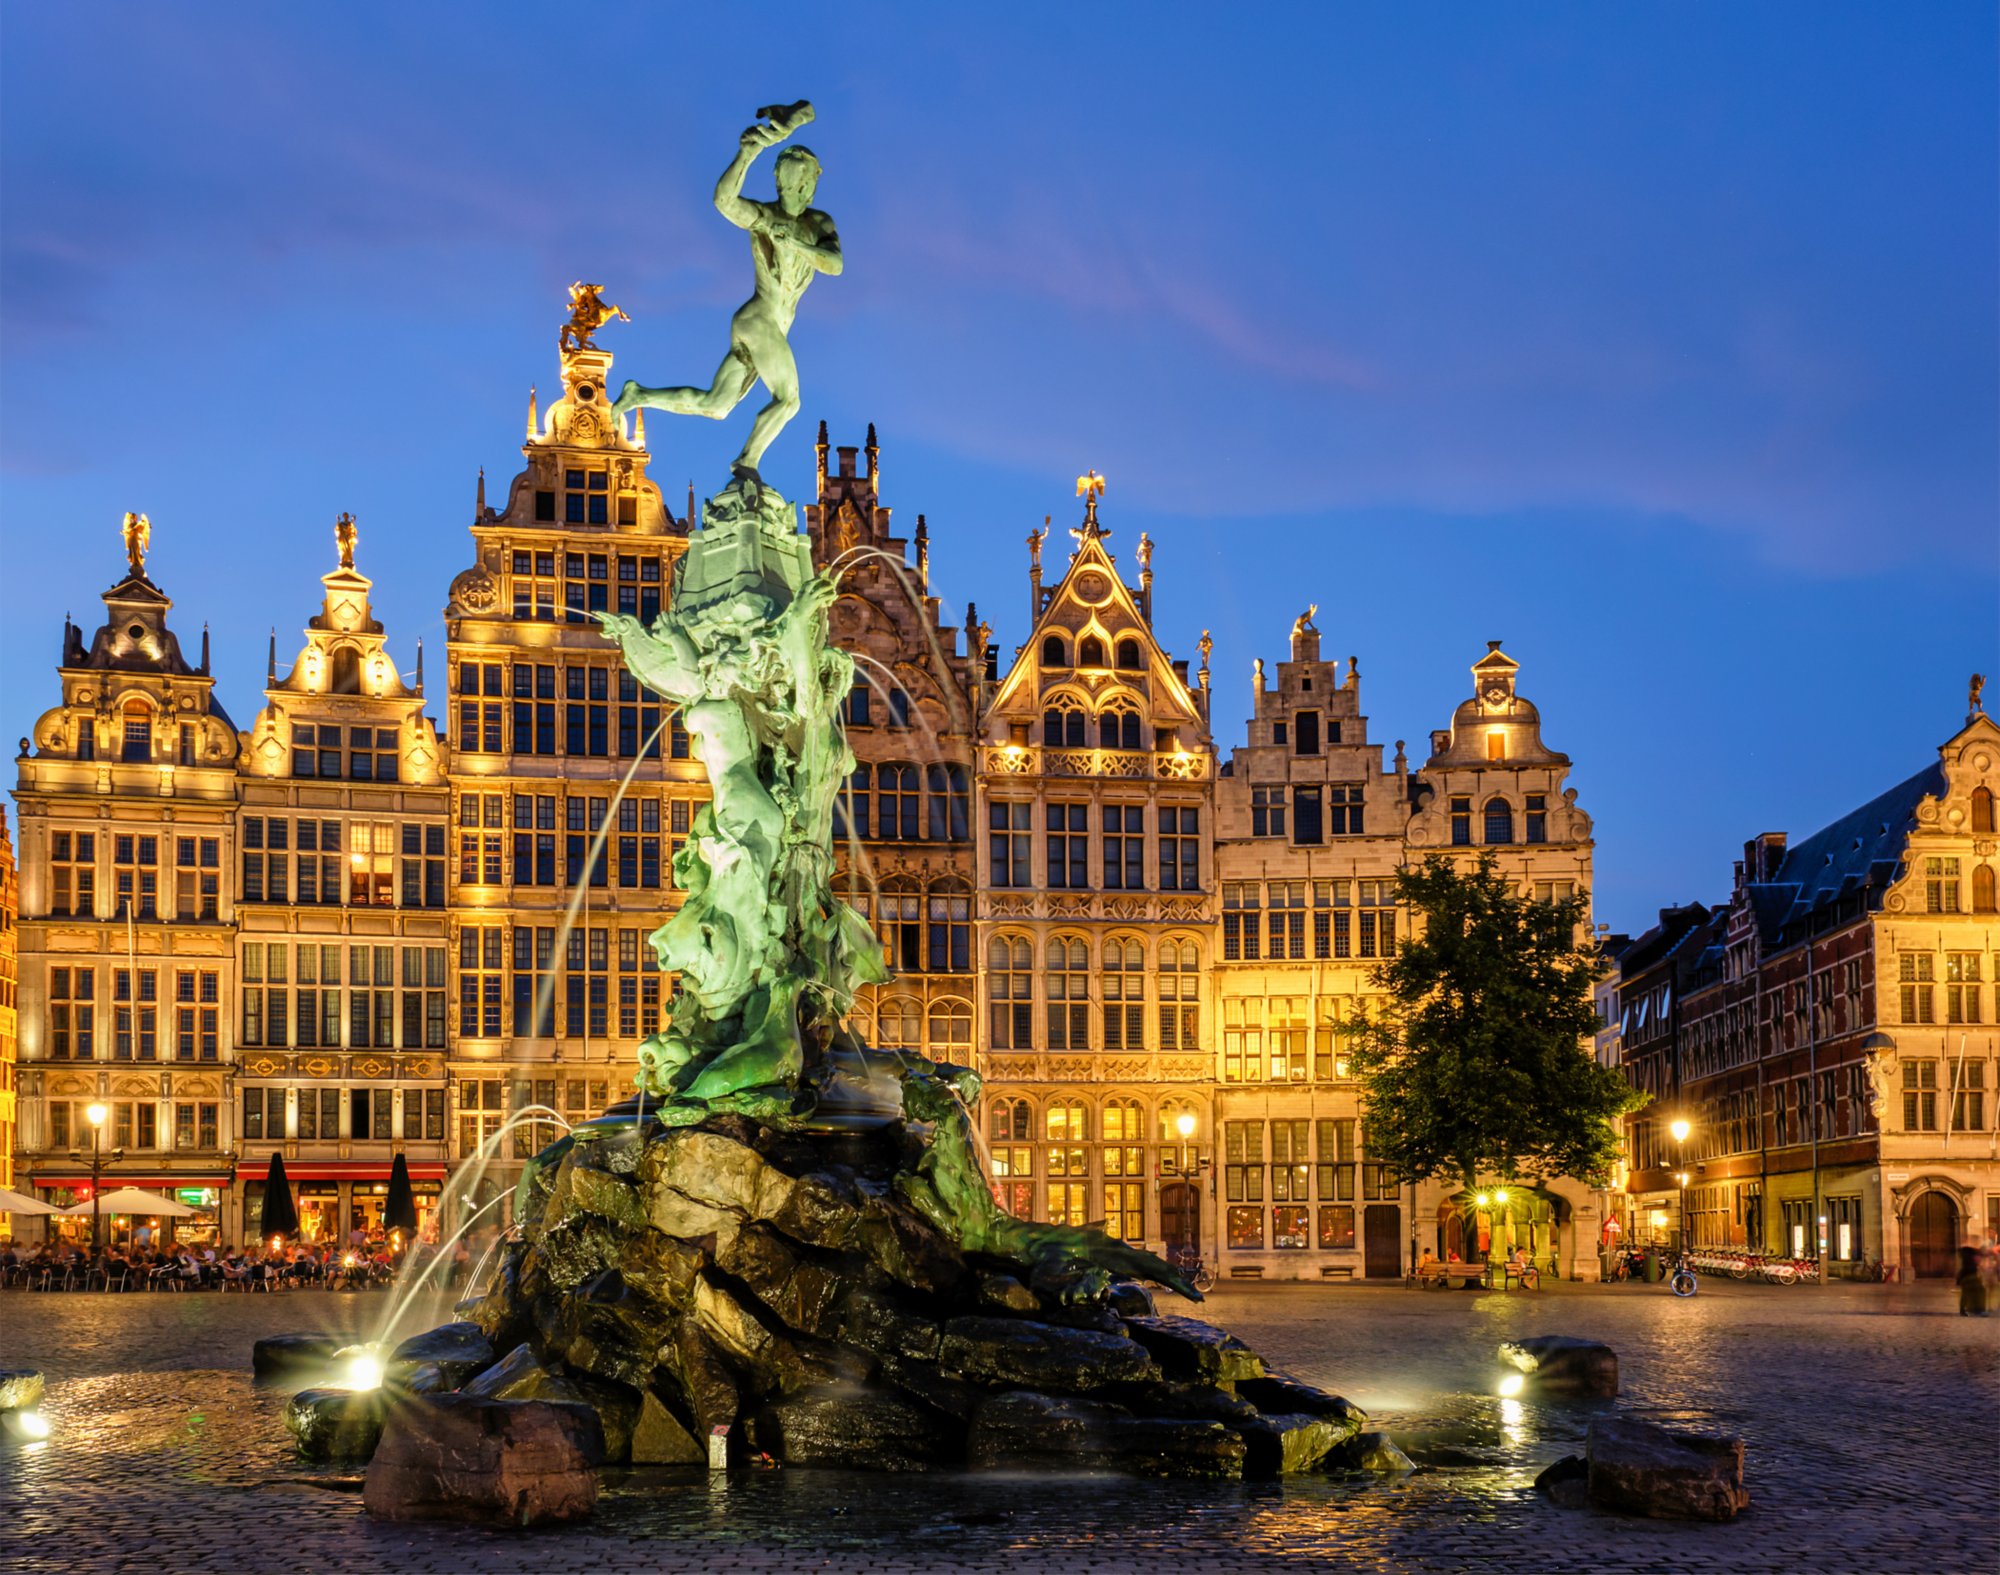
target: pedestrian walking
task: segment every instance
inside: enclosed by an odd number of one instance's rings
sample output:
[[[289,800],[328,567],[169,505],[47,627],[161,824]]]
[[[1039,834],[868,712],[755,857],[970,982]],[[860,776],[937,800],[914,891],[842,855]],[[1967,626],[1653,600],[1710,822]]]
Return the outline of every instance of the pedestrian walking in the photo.
[[[1959,1315],[1964,1316],[1985,1316],[1986,1308],[1980,1249],[1967,1243],[1959,1248],[1959,1269],[1956,1280],[1959,1291]]]

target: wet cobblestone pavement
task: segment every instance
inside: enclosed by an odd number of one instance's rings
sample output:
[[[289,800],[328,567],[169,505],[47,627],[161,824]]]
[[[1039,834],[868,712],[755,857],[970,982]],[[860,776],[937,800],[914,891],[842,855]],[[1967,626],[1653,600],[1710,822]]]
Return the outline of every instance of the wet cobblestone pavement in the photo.
[[[268,1297],[0,1295],[0,1365],[38,1365],[48,1376],[52,1440],[34,1448],[0,1446],[0,1565],[23,1572],[370,1570],[457,1572],[840,1569],[1126,1570],[1151,1563],[1189,1571],[1319,1565],[1336,1570],[1709,1572],[1779,1570],[1974,1573],[2000,1564],[1993,1514],[2000,1497],[2000,1321],[1955,1318],[1948,1287],[1779,1288],[1726,1283],[1679,1302],[1657,1287],[1556,1287],[1542,1293],[1447,1293],[1361,1287],[1271,1286],[1221,1290],[1203,1311],[1282,1367],[1362,1403],[1420,1463],[1402,1482],[1324,1478],[1221,1487],[1112,1480],[762,1472],[724,1480],[684,1471],[615,1473],[586,1527],[521,1534],[372,1524],[360,1511],[357,1477],[297,1466],[281,1421],[286,1391],[251,1386],[248,1349],[258,1335],[298,1329],[362,1336],[381,1310],[380,1297],[303,1292]],[[1592,1408],[1494,1399],[1499,1340],[1549,1331],[1605,1340],[1620,1352],[1626,1414],[1745,1437],[1752,1508],[1731,1526],[1690,1526],[1557,1510],[1531,1491],[1536,1470],[1579,1445]]]

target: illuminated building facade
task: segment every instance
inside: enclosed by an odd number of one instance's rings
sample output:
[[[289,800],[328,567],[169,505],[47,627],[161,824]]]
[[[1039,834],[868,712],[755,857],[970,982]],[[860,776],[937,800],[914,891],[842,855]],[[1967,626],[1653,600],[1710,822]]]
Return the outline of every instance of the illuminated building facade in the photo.
[[[1087,503],[1065,568],[1046,586],[1042,559],[1047,527],[1031,536],[1029,635],[983,705],[975,822],[980,830],[977,890],[985,1129],[1000,1200],[1011,1212],[1074,1225],[1102,1220],[1108,1233],[1157,1246],[1195,1244],[1203,1215],[1193,1158],[1211,1142],[1212,1026],[1206,983],[1213,947],[1215,760],[1208,726],[1206,662],[1196,683],[1156,640],[1152,622],[1152,543],[1139,537],[1136,586],[1122,577],[1097,512],[1102,483],[1093,474],[1078,483]]]
[[[1688,1237],[1696,1245],[1815,1257],[1823,1233],[1830,1274],[1849,1275],[1885,1268],[1900,1279],[1955,1275],[1959,1243],[2000,1233],[2000,1030],[1996,1030],[2000,919],[2000,733],[1974,694],[1965,726],[1941,747],[1936,762],[1798,843],[1771,832],[1747,842],[1726,903],[1669,910],[1621,955],[1616,1005],[1626,1073],[1654,1101],[1628,1119],[1628,1230],[1668,1237],[1679,1225],[1684,1174]],[[1687,1122],[1686,1139],[1672,1137],[1673,1122]]]
[[[561,394],[543,413],[530,392],[524,467],[497,509],[486,506],[483,475],[472,530],[476,562],[453,580],[446,611],[452,808],[448,875],[453,991],[450,1010],[451,1132],[455,1153],[467,1156],[531,1105],[585,1120],[628,1092],[636,1043],[661,1025],[669,988],[645,941],[677,903],[670,863],[708,789],[684,729],[625,670],[592,614],[658,615],[687,541],[688,521],[674,518],[648,474],[642,421],[630,435],[609,410],[609,352],[564,341]],[[550,1122],[523,1121],[504,1137],[489,1177],[497,1189],[558,1132]]]
[[[857,1031],[878,1048],[915,1052],[956,1064],[972,1065],[975,1045],[976,957],[973,935],[975,729],[984,672],[977,627],[967,630],[965,652],[959,649],[960,630],[942,624],[938,599],[929,593],[928,525],[920,514],[912,540],[892,534],[889,509],[878,501],[879,451],[871,425],[865,447],[830,450],[823,424],[816,445],[817,499],[804,510],[816,566],[841,572],[841,594],[829,614],[833,639],[855,657],[858,674],[844,713],[856,768],[836,812],[835,857],[843,878],[838,888],[875,926],[896,977],[887,985],[864,987],[854,1019]]]
[[[1485,1210],[1432,1184],[1411,1189],[1369,1157],[1339,1025],[1369,1012],[1372,971],[1393,954],[1406,919],[1394,903],[1394,875],[1409,860],[1436,851],[1468,862],[1489,855],[1525,895],[1551,897],[1589,889],[1592,828],[1564,784],[1570,762],[1541,743],[1539,713],[1515,688],[1517,664],[1493,643],[1473,668],[1474,693],[1432,737],[1429,760],[1412,769],[1400,739],[1387,767],[1362,711],[1358,662],[1323,659],[1315,607],[1298,618],[1273,676],[1256,661],[1248,744],[1236,748],[1217,785],[1218,944],[1215,965],[1216,1255],[1224,1272],[1272,1277],[1401,1277],[1412,1249],[1475,1256],[1478,1234],[1509,1233],[1567,1276],[1596,1272],[1597,1196],[1565,1181],[1540,1191],[1515,1187],[1505,1208]]]
[[[452,987],[447,874],[448,796],[443,745],[424,707],[421,649],[411,681],[400,674],[370,603],[372,582],[354,567],[356,525],[344,515],[335,528],[340,563],[322,578],[323,602],[289,671],[280,677],[273,635],[264,703],[243,742],[237,815],[234,1117],[237,1185],[228,1235],[254,1235],[271,1156],[282,1152],[306,1238],[327,1242],[379,1228],[393,1156],[405,1154],[421,1218],[435,1206],[449,1158],[447,1111],[448,1006]]]
[[[151,529],[141,516],[127,516],[127,573],[103,595],[105,621],[89,639],[65,618],[59,666],[60,702],[37,720],[18,760],[20,891],[20,1116],[17,1154],[22,1187],[58,1204],[87,1199],[94,1135],[86,1111],[104,1105],[105,1185],[180,1190],[214,1203],[232,1180],[229,1071],[235,981],[233,880],[239,736],[215,694],[204,634],[200,664],[189,664],[167,619],[173,604],[143,566]]]
[[[15,1158],[18,1118],[18,999],[19,979],[18,936],[18,870],[5,807],[0,805],[0,1187],[15,1189]]]

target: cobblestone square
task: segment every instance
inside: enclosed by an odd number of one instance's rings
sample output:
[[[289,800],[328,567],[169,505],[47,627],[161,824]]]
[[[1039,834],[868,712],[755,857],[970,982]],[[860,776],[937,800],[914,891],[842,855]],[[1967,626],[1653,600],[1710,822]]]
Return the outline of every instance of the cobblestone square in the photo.
[[[249,1344],[262,1333],[317,1329],[364,1337],[385,1303],[379,1296],[297,1292],[267,1297],[9,1294],[0,1300],[7,1363],[44,1369],[55,1436],[44,1446],[0,1453],[0,1560],[22,1572],[327,1570],[476,1571],[785,1570],[1255,1568],[1311,1562],[1339,1570],[1692,1572],[1773,1570],[1970,1572],[1994,1568],[1993,1506],[2000,1494],[2000,1324],[1954,1317],[1948,1287],[1784,1288],[1723,1283],[1681,1302],[1655,1287],[1556,1287],[1537,1295],[1304,1286],[1223,1288],[1203,1311],[1282,1366],[1360,1402],[1418,1459],[1420,1470],[1398,1483],[1325,1478],[1230,1486],[952,1476],[890,1479],[835,1473],[612,1473],[596,1519],[583,1529],[520,1534],[371,1524],[360,1511],[356,1476],[297,1466],[280,1418],[287,1393],[250,1385]],[[1592,1406],[1495,1399],[1498,1341],[1545,1331],[1605,1339],[1621,1356],[1624,1413],[1744,1437],[1753,1507],[1731,1526],[1687,1526],[1557,1510],[1531,1491],[1537,1469],[1579,1446]]]

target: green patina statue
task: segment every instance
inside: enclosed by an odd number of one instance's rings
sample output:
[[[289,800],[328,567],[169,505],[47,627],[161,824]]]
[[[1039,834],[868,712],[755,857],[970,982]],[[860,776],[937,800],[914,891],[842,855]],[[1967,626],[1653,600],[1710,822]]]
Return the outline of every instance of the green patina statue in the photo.
[[[731,320],[729,350],[708,387],[644,388],[635,381],[627,381],[612,409],[618,414],[640,407],[720,419],[730,414],[760,378],[772,397],[758,414],[733,467],[739,478],[759,479],[758,467],[767,448],[800,407],[798,374],[787,336],[801,297],[816,273],[840,274],[844,261],[831,217],[809,206],[821,172],[813,152],[796,144],[778,157],[775,168],[776,202],[745,199],[742,188],[752,163],[764,149],[782,141],[815,118],[811,103],[802,100],[790,105],[759,108],[756,124],[742,132],[737,154],[718,182],[714,200],[719,213],[752,236],[754,293]]]
[[[625,614],[602,617],[634,676],[677,708],[713,789],[672,866],[686,902],[650,939],[660,967],[681,979],[667,1026],[639,1047],[638,1102],[588,1125],[602,1132],[652,1120],[674,1128],[733,1113],[781,1128],[829,1130],[863,1109],[877,1125],[899,1119],[922,1140],[922,1156],[896,1180],[900,1195],[962,1248],[1029,1264],[1039,1290],[1069,1302],[1100,1303],[1114,1277],[1145,1277],[1194,1296],[1186,1279],[1159,1258],[1089,1230],[1021,1222],[999,1210],[982,1169],[973,1119],[979,1080],[971,1070],[868,1051],[844,1027],[858,987],[890,977],[869,922],[833,891],[833,806],[855,766],[840,714],[855,677],[852,657],[829,644],[827,612],[837,594],[836,577],[814,571],[791,504],[763,482],[755,463],[798,404],[796,371],[784,334],[813,271],[838,272],[840,256],[830,221],[807,207],[818,164],[796,147],[780,161],[777,205],[744,201],[740,186],[754,155],[812,118],[803,100],[749,131],[716,193],[719,208],[754,236],[758,289],[732,322],[732,351],[710,390],[626,388],[617,404],[721,417],[760,375],[773,392],[724,490],[703,505],[702,525],[676,569],[669,605],[649,626]]]

